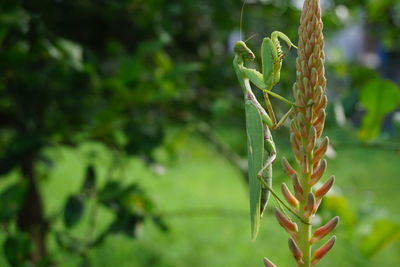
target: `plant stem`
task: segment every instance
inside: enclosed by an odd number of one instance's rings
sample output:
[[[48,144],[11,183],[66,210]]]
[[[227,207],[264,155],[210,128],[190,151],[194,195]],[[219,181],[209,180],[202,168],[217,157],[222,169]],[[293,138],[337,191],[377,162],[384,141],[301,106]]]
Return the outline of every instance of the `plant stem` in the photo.
[[[308,224],[300,224],[299,226],[298,239],[298,243],[299,247],[303,254],[303,263],[299,263],[298,265],[302,267],[307,267],[311,266],[311,245],[309,241],[311,237],[312,227],[311,223],[311,219],[304,216],[304,212],[302,212],[301,217],[307,220]],[[305,206],[306,204],[306,200],[308,195],[311,191],[311,187],[306,184],[308,183],[303,183],[302,185],[304,192],[304,197],[305,201],[301,201],[300,204],[300,211],[304,211]],[[302,177],[301,181],[307,181],[310,179],[308,174],[306,177]]]

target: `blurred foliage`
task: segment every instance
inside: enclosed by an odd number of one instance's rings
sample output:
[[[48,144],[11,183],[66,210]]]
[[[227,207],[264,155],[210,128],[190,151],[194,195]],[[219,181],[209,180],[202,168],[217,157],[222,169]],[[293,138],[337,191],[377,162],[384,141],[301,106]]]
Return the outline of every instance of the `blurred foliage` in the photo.
[[[400,91],[399,87],[392,82],[383,80],[375,79],[364,86],[361,90],[360,101],[368,113],[363,117],[362,126],[359,133],[361,138],[365,140],[369,140],[378,136],[379,135],[381,126],[384,116],[388,114],[393,111],[400,106]]]
[[[388,219],[382,219],[374,222],[369,232],[363,236],[360,246],[362,253],[368,257],[372,257],[375,254],[379,253],[381,249],[382,249],[396,242],[400,241],[400,224],[392,221]]]
[[[82,264],[90,265],[88,255],[93,247],[100,246],[109,235],[120,233],[135,239],[145,221],[152,221],[163,232],[171,227],[165,223],[151,194],[136,181],[123,179],[124,162],[131,157],[139,158],[150,167],[173,160],[176,152],[186,144],[183,140],[196,131],[196,125],[206,122],[218,130],[243,131],[243,117],[242,96],[231,68],[231,48],[239,29],[241,0],[200,1],[132,0],[119,1],[89,0],[55,1],[51,0],[5,0],[0,2],[0,173],[6,182],[0,193],[0,221],[4,235],[4,253],[10,265],[19,266],[28,261],[47,265],[53,262],[53,256],[47,248],[47,237],[56,241],[58,248],[82,258]],[[380,130],[387,131],[387,126],[383,125],[387,114],[398,108],[398,86],[384,79],[391,79],[397,82],[392,66],[400,54],[400,4],[395,0],[344,1],[332,0],[324,2],[324,20],[327,39],[334,37],[337,32],[362,17],[364,26],[370,29],[371,46],[387,61],[377,69],[366,67],[359,62],[327,59],[327,74],[332,77],[328,92],[342,104],[346,118],[356,126],[362,121],[361,136],[365,139],[380,138]],[[108,173],[100,175],[92,157],[82,164],[87,165],[86,173],[81,178],[81,189],[68,196],[64,206],[55,214],[47,214],[41,193],[48,174],[57,163],[58,157],[45,151],[68,147],[78,149],[89,142],[103,145],[111,157],[104,165],[110,166]],[[272,0],[268,1],[249,1],[244,10],[243,33],[247,37],[254,33],[260,34],[248,42],[256,53],[263,37],[275,29],[285,32],[292,40],[296,40],[300,11],[291,1]],[[112,214],[112,222],[105,228],[83,238],[75,237],[85,215],[91,218],[87,223],[95,229],[96,209],[104,209]],[[287,51],[278,92],[290,98],[290,89],[294,79],[295,51]],[[245,151],[243,144],[228,136],[218,139],[205,133],[206,138],[229,158],[226,145],[219,145],[220,140],[227,141],[232,148],[232,162],[239,163],[236,153],[243,155]],[[278,113],[287,110],[286,106],[276,102]],[[365,108],[366,115],[360,120],[360,104]],[[337,127],[336,120],[328,120],[327,127]],[[17,176],[16,181],[8,183],[9,176]],[[177,129],[172,137],[168,131],[172,128]],[[100,182],[99,176],[106,176],[106,181]],[[345,202],[339,211],[346,211]],[[365,251],[375,246],[371,243]]]
[[[360,254],[366,258],[370,258],[375,255],[388,246],[400,241],[400,223],[382,215],[384,209],[381,207],[362,205],[359,210],[355,210],[346,197],[339,194],[330,194],[324,200],[321,209],[320,216],[326,223],[330,216],[335,215],[339,216],[341,220],[341,225],[347,233],[348,242],[355,242]]]
[[[24,266],[26,262],[26,259],[29,258],[32,248],[32,243],[28,235],[21,233],[19,233],[13,236],[9,236],[4,243],[4,255],[5,257],[12,266]]]
[[[22,181],[8,187],[1,192],[0,197],[1,200],[0,205],[0,222],[4,223],[8,223],[11,219],[12,220],[15,215],[18,211],[19,207],[19,202],[20,204],[23,200],[26,192],[26,188],[27,184]]]
[[[89,165],[81,191],[69,196],[62,212],[64,219],[65,231],[53,230],[55,218],[43,212],[41,196],[39,190],[41,173],[49,171],[56,162],[43,152],[46,147],[68,146],[78,147],[85,142],[92,141],[103,143],[111,154],[117,154],[120,159],[126,156],[139,156],[149,163],[154,162],[153,151],[163,143],[167,126],[182,125],[196,116],[209,118],[215,92],[224,88],[231,75],[229,68],[224,68],[230,60],[219,56],[224,48],[224,41],[238,20],[228,15],[240,4],[229,1],[220,1],[212,4],[204,3],[153,1],[149,2],[137,1],[110,2],[106,1],[2,1],[0,5],[0,45],[1,49],[0,108],[1,129],[0,134],[0,173],[4,175],[19,169],[22,181],[2,191],[2,222],[8,225],[18,221],[17,229],[11,228],[9,233],[10,237],[21,232],[28,233],[35,245],[29,257],[15,256],[6,257],[12,265],[29,258],[35,262],[47,257],[45,236],[49,233],[55,233],[59,246],[85,258],[89,248],[100,244],[108,234],[124,233],[134,238],[144,220],[150,219],[163,230],[167,229],[152,200],[138,184],[120,182],[122,177],[115,177],[104,184],[97,184],[95,166]],[[83,239],[73,237],[70,231],[77,227],[83,216],[91,210],[88,205],[106,206],[115,216],[115,220],[102,233]],[[14,238],[6,244],[6,248],[14,247],[21,243]],[[35,228],[40,228],[38,236],[34,234]],[[122,168],[120,164],[116,164],[114,169]]]

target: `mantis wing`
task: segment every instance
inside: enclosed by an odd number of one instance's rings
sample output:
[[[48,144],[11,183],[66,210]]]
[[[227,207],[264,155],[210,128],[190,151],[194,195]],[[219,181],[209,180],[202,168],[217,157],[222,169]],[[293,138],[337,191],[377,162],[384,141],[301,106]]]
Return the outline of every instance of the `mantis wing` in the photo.
[[[260,210],[261,200],[261,185],[260,181],[257,177],[258,172],[262,169],[263,161],[264,145],[263,126],[262,119],[258,109],[251,101],[246,101],[245,106],[246,122],[248,157],[248,164],[250,199],[251,232],[252,240],[256,239],[259,230],[261,214]]]

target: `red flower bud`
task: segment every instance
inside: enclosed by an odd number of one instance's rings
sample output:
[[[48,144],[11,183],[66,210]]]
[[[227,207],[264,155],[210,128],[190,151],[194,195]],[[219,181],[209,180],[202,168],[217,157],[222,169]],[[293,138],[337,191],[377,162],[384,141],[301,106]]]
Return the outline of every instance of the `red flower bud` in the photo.
[[[316,131],[315,127],[313,127],[311,126],[309,133],[307,148],[307,152],[312,151],[314,149],[316,142]]]
[[[298,232],[298,228],[297,224],[293,222],[288,219],[277,209],[275,209],[275,215],[279,223],[287,232],[291,234],[294,233]]]
[[[295,137],[294,134],[291,134],[290,138],[290,142],[295,156],[297,162],[300,162],[301,160],[301,154],[299,148],[300,150],[300,147],[297,142]]]
[[[315,150],[314,155],[314,163],[319,161],[324,155],[326,152],[328,148],[329,143],[329,139],[326,135],[326,137],[324,137],[321,143],[317,149]]]
[[[313,99],[314,104],[315,103],[320,103],[321,100],[324,92],[323,91],[322,87],[320,86],[319,86],[315,89]]]
[[[296,198],[300,201],[304,200],[303,199],[303,189],[300,184],[300,182],[296,174],[295,173],[292,177],[293,186]]]
[[[294,134],[296,139],[299,140],[301,139],[301,137],[297,126],[296,125],[294,120],[293,119],[290,125],[291,130],[292,131],[290,132]]]
[[[284,170],[289,177],[293,175],[294,174],[296,174],[296,171],[294,169],[287,160],[287,159],[283,157],[282,160],[282,165],[284,169]]]
[[[322,120],[320,117],[320,114],[318,114],[318,116],[315,122],[314,121],[314,125],[318,124],[317,122],[320,120],[324,121],[325,119],[325,112],[324,110],[327,104],[327,97],[325,94],[321,99],[321,100],[318,104],[313,106],[313,108],[314,112],[319,110],[324,112]]]
[[[283,194],[286,200],[293,208],[298,209],[299,205],[299,201],[294,197],[284,182],[281,187],[282,194]]]
[[[304,217],[311,217],[316,211],[316,201],[313,193],[310,192],[308,195],[307,200],[307,202],[304,208]]]
[[[312,261],[312,265],[314,265],[322,258],[326,255],[333,246],[334,245],[336,240],[336,236],[332,236],[327,242],[314,252],[314,256]]]
[[[327,167],[327,163],[326,160],[322,160],[315,170],[313,172],[311,176],[311,179],[309,183],[312,185],[316,184],[320,179],[325,172]]]
[[[315,195],[317,199],[320,199],[330,190],[334,183],[335,177],[333,176],[331,176],[322,186],[315,191]]]
[[[321,239],[334,230],[337,225],[339,221],[339,217],[337,216],[333,218],[328,222],[324,225],[319,228],[314,232],[313,236],[310,241],[310,243],[314,243]]]
[[[289,248],[297,263],[302,264],[303,262],[302,260],[303,254],[295,242],[292,238],[289,238],[288,243]]]
[[[268,259],[266,258],[264,258],[264,261],[265,267],[278,267]]]

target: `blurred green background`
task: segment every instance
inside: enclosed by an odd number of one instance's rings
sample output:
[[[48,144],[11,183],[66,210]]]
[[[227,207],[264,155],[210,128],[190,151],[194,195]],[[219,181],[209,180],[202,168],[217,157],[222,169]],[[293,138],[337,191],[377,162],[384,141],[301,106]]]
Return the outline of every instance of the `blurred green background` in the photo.
[[[287,235],[270,214],[264,218],[258,240],[251,243],[245,166],[246,148],[242,95],[232,69],[232,44],[239,39],[239,24],[242,1],[136,0],[105,1],[73,0],[1,0],[0,8],[0,266],[262,266],[262,257],[267,256],[280,266],[294,266],[287,245]],[[322,0],[329,102],[325,133],[331,140],[326,177],[336,175],[336,185],[321,207],[315,222],[318,226],[338,214],[342,221],[335,232],[339,240],[319,266],[398,266],[400,259],[400,193],[400,108],[400,2],[396,0]],[[296,43],[302,0],[248,0],[244,9],[243,37],[258,34],[247,43],[258,56],[262,38],[275,30],[283,31]],[[292,100],[291,88],[295,78],[296,50],[287,51],[277,92]],[[288,127],[273,133],[280,155],[294,161],[290,149]],[[288,180],[277,162],[274,169],[274,188]],[[277,114],[283,114],[289,108],[280,102],[273,102]]]

